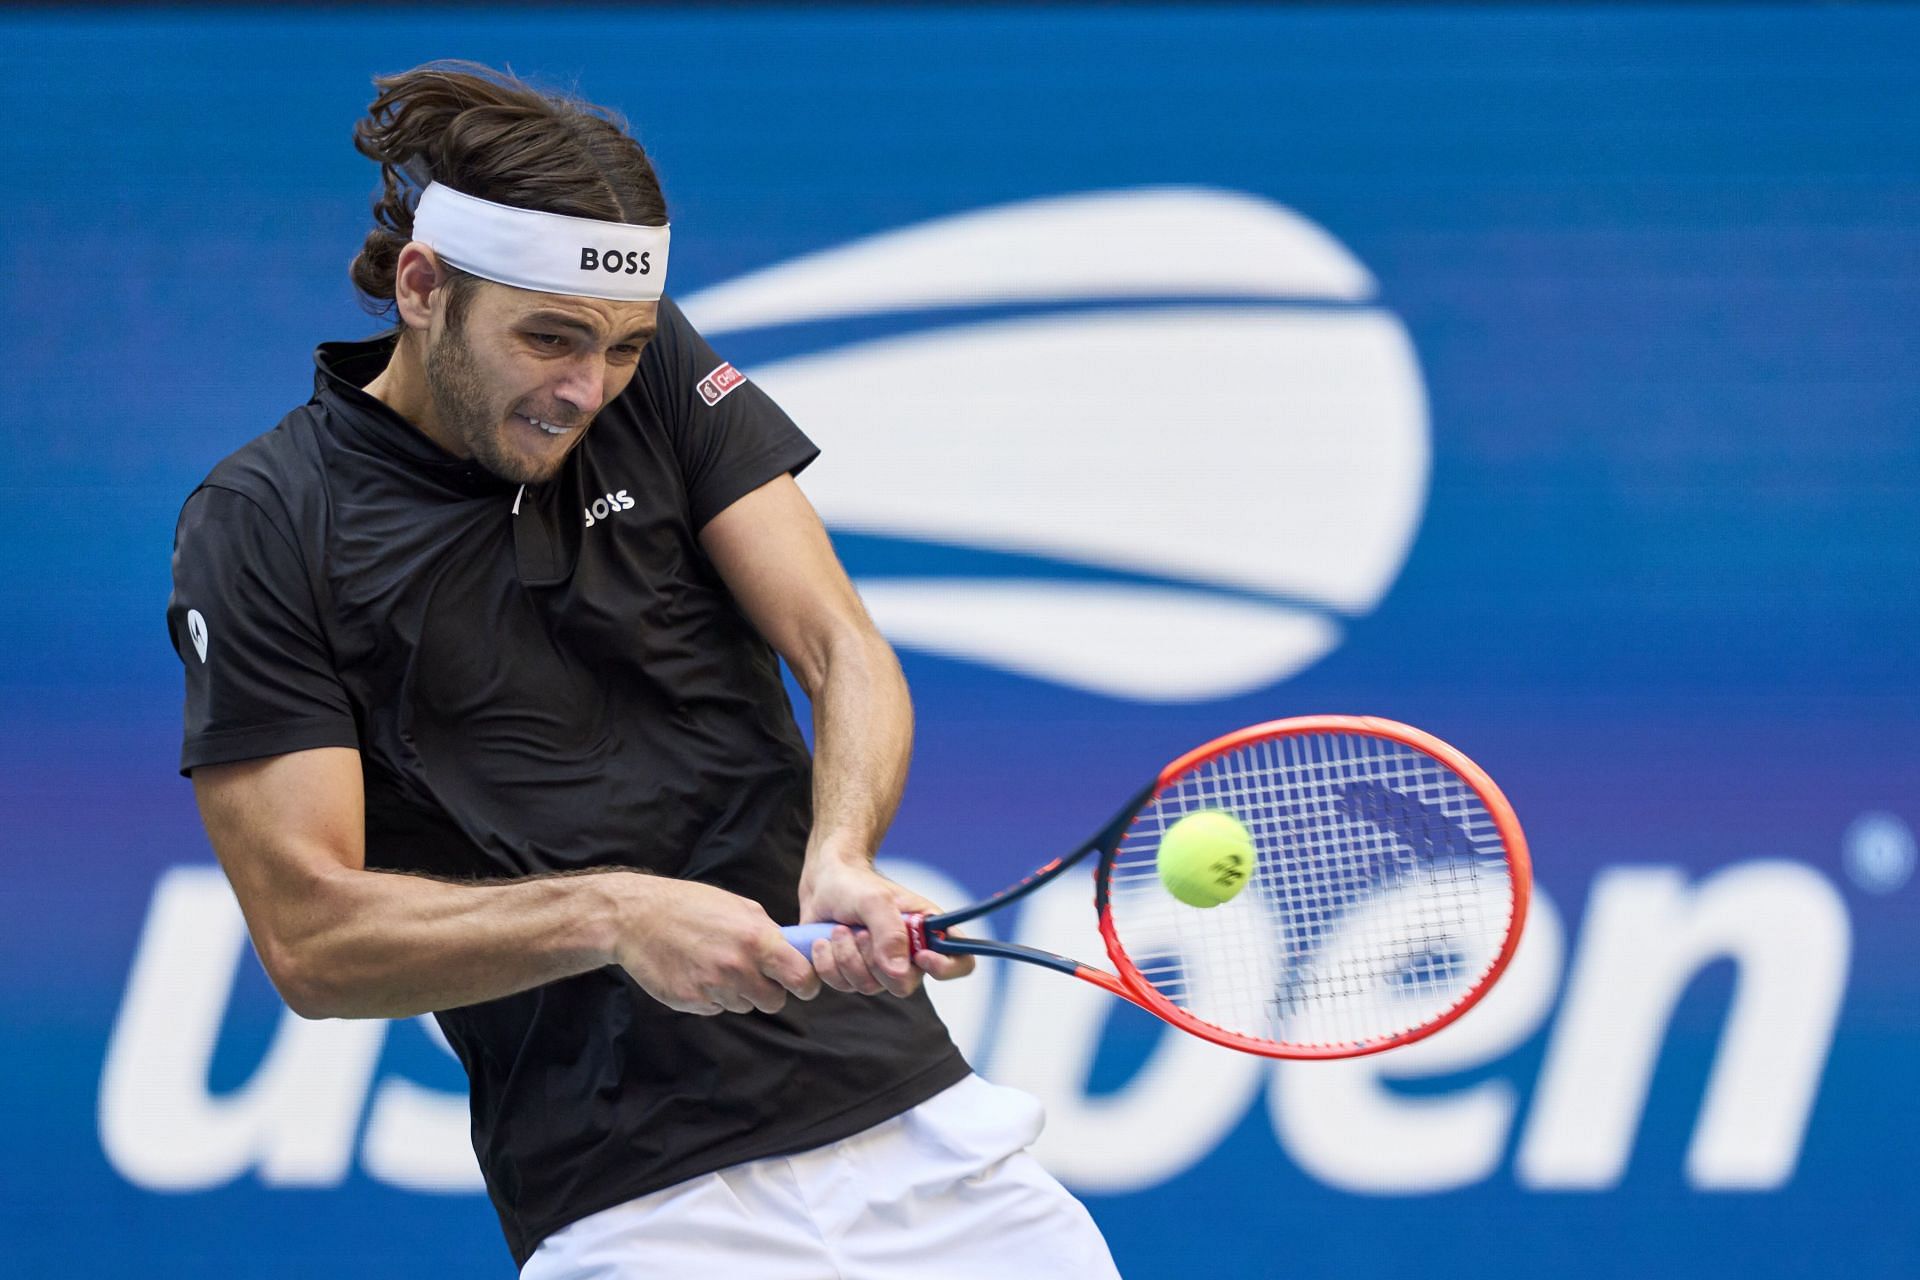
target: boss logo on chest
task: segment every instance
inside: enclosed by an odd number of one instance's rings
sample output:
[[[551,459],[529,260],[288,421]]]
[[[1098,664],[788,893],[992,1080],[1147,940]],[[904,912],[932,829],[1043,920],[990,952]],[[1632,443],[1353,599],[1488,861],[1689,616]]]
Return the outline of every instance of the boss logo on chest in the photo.
[[[602,250],[584,246],[581,251],[580,271],[602,271],[613,274],[640,275],[650,274],[651,267],[650,260],[651,251],[637,251]]]
[[[610,492],[599,498],[583,509],[586,527],[590,527],[616,513],[634,508],[635,503],[628,490],[622,489],[616,492]]]

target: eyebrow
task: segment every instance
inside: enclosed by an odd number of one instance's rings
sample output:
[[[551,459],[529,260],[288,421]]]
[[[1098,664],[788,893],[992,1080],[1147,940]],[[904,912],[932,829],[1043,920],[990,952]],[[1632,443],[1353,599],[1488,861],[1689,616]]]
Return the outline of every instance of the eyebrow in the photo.
[[[595,331],[589,326],[562,313],[547,311],[537,311],[521,317],[521,324],[539,324],[552,327],[566,328],[590,337],[595,336]],[[649,339],[656,333],[657,325],[636,328],[620,341],[629,343],[643,339]]]

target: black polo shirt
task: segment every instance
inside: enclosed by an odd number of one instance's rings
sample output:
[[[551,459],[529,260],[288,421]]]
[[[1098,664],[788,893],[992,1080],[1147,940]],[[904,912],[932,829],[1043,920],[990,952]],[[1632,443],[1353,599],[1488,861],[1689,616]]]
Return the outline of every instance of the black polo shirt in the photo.
[[[332,745],[360,750],[365,784],[368,866],[476,881],[618,865],[703,882],[755,899],[779,922],[793,922],[810,812],[810,762],[771,650],[736,605],[696,539],[702,525],[752,489],[808,464],[818,451],[762,391],[726,367],[669,300],[632,383],[595,421],[553,481],[523,489],[449,455],[362,389],[386,364],[394,338],[321,346],[314,399],[219,464],[185,504],[176,533],[170,631],[187,673],[182,769]],[[612,966],[509,997],[436,1015],[469,1074],[474,1145],[513,1254],[522,1263],[545,1235],[582,1216],[699,1174],[844,1138],[934,1095],[967,1072],[927,1000],[825,993],[780,1013],[699,1017],[668,1011]]]

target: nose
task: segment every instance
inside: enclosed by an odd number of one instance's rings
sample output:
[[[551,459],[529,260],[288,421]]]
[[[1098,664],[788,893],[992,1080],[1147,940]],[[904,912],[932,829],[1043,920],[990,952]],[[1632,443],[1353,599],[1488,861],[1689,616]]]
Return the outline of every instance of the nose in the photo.
[[[604,358],[597,354],[586,354],[566,364],[561,381],[554,389],[555,397],[584,417],[590,417],[597,413],[602,404],[606,373]]]

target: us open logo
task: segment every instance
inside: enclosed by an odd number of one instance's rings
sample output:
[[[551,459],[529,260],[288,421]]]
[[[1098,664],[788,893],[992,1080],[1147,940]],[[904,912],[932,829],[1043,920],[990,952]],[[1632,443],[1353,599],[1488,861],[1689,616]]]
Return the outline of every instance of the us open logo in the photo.
[[[1399,571],[1424,506],[1428,458],[1425,401],[1411,345],[1362,267],[1323,231],[1270,202],[1226,192],[1182,190],[1080,196],[979,212],[865,241],[712,289],[685,304],[710,334],[888,312],[906,329],[937,307],[940,323],[770,363],[757,376],[829,451],[806,475],[809,491],[837,528],[886,537],[905,571],[863,581],[867,601],[897,643],[1116,697],[1166,701],[1224,696],[1284,678],[1318,658],[1375,605]],[[1599,867],[1571,919],[1539,888],[1512,968],[1475,1014],[1421,1045],[1349,1063],[1269,1063],[1169,1033],[1121,1086],[1093,1088],[1112,1001],[1031,966],[995,966],[930,992],[963,1053],[993,1079],[1039,1095],[1050,1119],[1034,1150],[1051,1171],[1083,1193],[1130,1194],[1167,1184],[1260,1127],[1312,1185],[1361,1195],[1431,1195],[1478,1187],[1597,1194],[1631,1181],[1649,1132],[1679,1123],[1648,1108],[1652,1080],[1695,1071],[1701,1028],[1669,1033],[1700,970],[1733,962],[1740,977],[1693,1119],[1683,1170],[1653,1172],[1701,1193],[1775,1191],[1793,1180],[1848,989],[1854,927],[1845,898],[1813,867],[1777,856],[1731,862],[1707,874],[1635,858]],[[220,869],[199,861],[169,868],[156,884],[101,1070],[97,1116],[101,1153],[128,1185],[173,1194],[221,1189],[383,1187],[437,1194],[480,1191],[466,1090],[432,1021],[275,1017],[270,1029],[237,993],[248,954],[246,922]],[[1066,954],[1101,953],[1082,883],[1055,882],[1026,901],[1009,940]],[[1912,861],[1912,835],[1889,814],[1864,814],[1848,833],[1855,872],[1892,885]],[[967,902],[994,884],[962,885],[926,863],[882,862],[882,872],[935,901]],[[388,1042],[426,1037],[445,1053],[445,1086],[415,1078]],[[242,1085],[230,1082],[223,1045],[268,1045]],[[632,494],[617,489],[586,506],[588,523],[626,509]],[[970,552],[945,562],[1005,568],[939,577],[943,546]]]
[[[809,495],[833,529],[924,546],[929,571],[860,579],[867,607],[895,644],[1118,698],[1154,702],[1207,701],[1261,689],[1318,661],[1379,603],[1404,564],[1425,505],[1430,457],[1427,401],[1414,347],[1371,275],[1330,233],[1276,203],[1248,194],[1191,187],[1078,194],[978,210],[817,252],[707,289],[682,302],[702,333],[783,332],[820,320],[887,317],[898,333],[756,366],[755,379],[824,449],[805,479]],[[931,569],[954,549],[991,552],[1003,570],[961,576]]]

